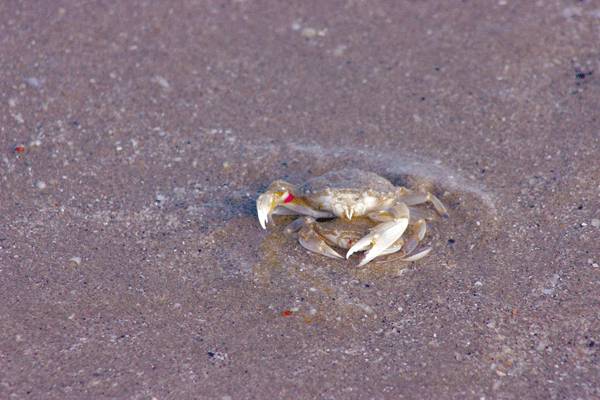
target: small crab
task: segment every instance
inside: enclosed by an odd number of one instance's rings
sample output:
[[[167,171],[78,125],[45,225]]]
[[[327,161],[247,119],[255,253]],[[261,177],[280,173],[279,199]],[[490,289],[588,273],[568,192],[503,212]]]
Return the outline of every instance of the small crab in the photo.
[[[447,217],[447,209],[440,200],[428,191],[414,191],[401,186],[397,187],[386,179],[374,173],[355,169],[341,169],[309,180],[300,187],[278,179],[270,185],[266,192],[260,195],[257,200],[257,212],[260,224],[264,229],[272,214],[303,216],[290,224],[286,229],[287,233],[298,232],[299,243],[308,250],[333,258],[344,258],[330,246],[347,249],[346,258],[359,251],[367,251],[359,266],[363,266],[378,256],[401,252],[403,261],[415,261],[427,255],[432,248],[426,248],[414,253],[426,233],[426,221],[435,218],[434,214],[412,206],[428,203],[443,217]],[[322,222],[317,220],[328,219]]]

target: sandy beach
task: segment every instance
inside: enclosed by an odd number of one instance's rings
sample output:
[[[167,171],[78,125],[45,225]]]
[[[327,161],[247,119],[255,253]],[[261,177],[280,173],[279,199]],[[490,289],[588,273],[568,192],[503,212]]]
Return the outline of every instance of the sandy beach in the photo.
[[[73,1],[32,2],[9,0],[0,3],[0,399],[600,399],[600,3],[593,1],[394,2],[378,1]],[[347,166],[372,171],[397,184],[427,183],[449,208],[450,218],[432,223],[425,241],[434,250],[414,264],[381,258],[359,269],[359,257],[339,261],[312,254],[282,232],[292,217],[280,216],[265,231],[259,225],[254,201],[274,179],[295,183]]]

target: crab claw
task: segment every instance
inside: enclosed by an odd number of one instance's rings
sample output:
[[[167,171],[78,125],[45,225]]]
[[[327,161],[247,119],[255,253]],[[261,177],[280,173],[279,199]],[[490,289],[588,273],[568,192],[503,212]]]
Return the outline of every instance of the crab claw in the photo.
[[[362,238],[349,249],[345,257],[348,258],[357,251],[363,251],[369,249],[366,253],[364,258],[358,265],[363,266],[378,256],[384,254],[385,250],[394,244],[402,235],[407,230],[409,219],[409,211],[407,206],[402,203],[398,203],[391,211],[394,217],[392,221],[382,223],[373,228],[370,232]]]
[[[359,264],[359,266],[363,266],[381,254],[399,238],[404,232],[408,225],[408,218],[397,221],[380,224],[367,235],[360,240],[353,246],[349,250],[346,256],[347,258],[355,252],[358,251],[365,250],[370,247]]]
[[[267,191],[259,196],[256,202],[258,218],[263,229],[266,229],[266,225],[276,208],[280,205],[290,203],[294,200],[293,189],[293,185],[281,180],[279,180],[272,183],[269,187]]]
[[[259,222],[264,230],[266,228],[266,224],[276,207],[278,202],[277,197],[275,194],[267,192],[259,196],[257,200],[257,211]]]

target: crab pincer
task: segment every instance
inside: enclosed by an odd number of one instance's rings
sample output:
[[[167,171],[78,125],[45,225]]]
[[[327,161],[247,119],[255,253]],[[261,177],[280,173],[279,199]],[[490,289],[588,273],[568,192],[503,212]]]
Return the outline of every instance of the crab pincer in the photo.
[[[259,222],[264,230],[266,226],[273,214],[288,215],[303,215],[310,216],[314,218],[329,218],[333,216],[332,213],[315,209],[311,207],[301,198],[294,195],[295,187],[291,184],[281,180],[277,180],[270,185],[266,192],[260,195],[257,200],[257,213]]]
[[[399,240],[408,227],[410,213],[408,207],[403,203],[398,203],[389,210],[393,218],[391,221],[383,222],[371,229],[370,233],[366,235],[357,242],[347,251],[346,258],[348,258],[357,251],[363,251],[368,250],[358,266],[362,266],[383,253],[391,246]]]
[[[266,229],[266,225],[276,208],[280,205],[293,200],[293,196],[291,193],[291,185],[279,180],[272,183],[269,187],[267,191],[259,196],[256,203],[257,205],[257,213],[259,221],[263,229]]]

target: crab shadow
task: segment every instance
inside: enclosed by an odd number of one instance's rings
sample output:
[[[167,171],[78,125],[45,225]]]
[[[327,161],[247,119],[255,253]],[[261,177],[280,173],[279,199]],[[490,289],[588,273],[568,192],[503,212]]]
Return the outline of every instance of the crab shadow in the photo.
[[[250,216],[257,217],[256,208],[256,197],[258,197],[258,193],[256,196],[242,196],[244,197],[236,196],[228,196],[224,198],[224,206],[230,215]],[[263,187],[266,189],[266,186]]]

